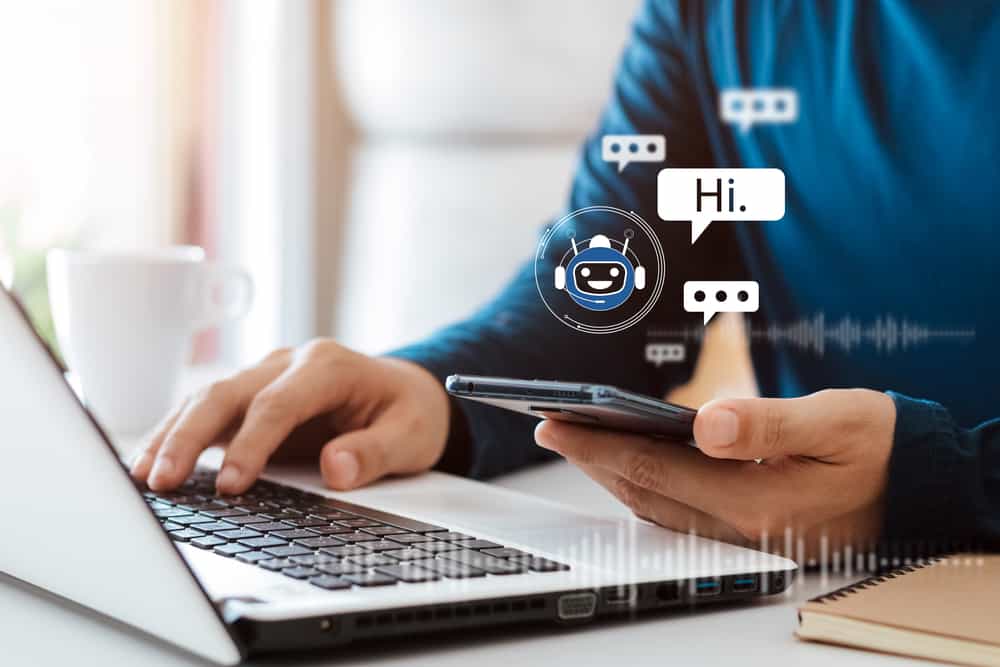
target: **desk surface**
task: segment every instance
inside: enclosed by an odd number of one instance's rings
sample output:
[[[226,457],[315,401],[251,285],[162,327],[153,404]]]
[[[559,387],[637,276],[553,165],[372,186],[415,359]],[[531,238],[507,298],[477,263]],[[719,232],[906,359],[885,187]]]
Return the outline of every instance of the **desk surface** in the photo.
[[[608,664],[609,658],[624,667],[712,664],[728,664],[739,660],[746,667],[780,664],[827,665],[901,665],[913,662],[907,659],[797,641],[793,634],[796,624],[796,606],[803,600],[847,584],[860,577],[800,575],[786,595],[741,606],[679,612],[610,623],[597,623],[572,629],[545,628],[507,629],[465,635],[400,641],[376,650],[351,648],[304,657],[258,660],[252,664],[317,666],[343,664],[418,667],[487,667],[494,665],[572,664],[576,667]],[[135,631],[112,624],[0,575],[0,664],[13,666],[122,665],[149,667],[204,666],[208,664]],[[495,480],[500,485],[597,513],[631,516],[629,512],[572,466],[559,462],[543,465]],[[191,381],[197,385],[201,375]]]

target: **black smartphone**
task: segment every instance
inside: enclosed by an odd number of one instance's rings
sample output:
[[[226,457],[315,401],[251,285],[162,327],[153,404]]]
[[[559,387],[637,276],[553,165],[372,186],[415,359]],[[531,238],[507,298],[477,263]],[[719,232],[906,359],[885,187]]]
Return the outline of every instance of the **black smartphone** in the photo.
[[[602,384],[504,378],[477,376],[451,375],[446,380],[446,389],[451,395],[538,417],[580,423],[596,427],[653,435],[689,442],[693,441],[693,423],[697,411],[688,408]]]

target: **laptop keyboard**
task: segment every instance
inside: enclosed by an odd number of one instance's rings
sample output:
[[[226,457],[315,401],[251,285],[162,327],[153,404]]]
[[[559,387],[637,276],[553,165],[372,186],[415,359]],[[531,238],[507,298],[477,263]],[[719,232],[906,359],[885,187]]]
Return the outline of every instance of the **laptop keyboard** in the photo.
[[[240,497],[219,497],[214,494],[215,471],[199,470],[175,492],[157,493],[145,489],[142,493],[172,539],[311,584],[329,590],[428,582],[439,580],[566,571],[570,566],[477,537],[412,519],[262,480]]]

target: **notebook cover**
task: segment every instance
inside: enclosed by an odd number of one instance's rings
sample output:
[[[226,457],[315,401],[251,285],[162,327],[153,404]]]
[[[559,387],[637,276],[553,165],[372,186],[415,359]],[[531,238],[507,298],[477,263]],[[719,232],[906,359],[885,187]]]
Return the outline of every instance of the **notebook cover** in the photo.
[[[875,577],[808,602],[799,610],[845,617],[907,630],[1000,646],[1000,555],[959,554],[924,564],[898,570],[881,577]]]

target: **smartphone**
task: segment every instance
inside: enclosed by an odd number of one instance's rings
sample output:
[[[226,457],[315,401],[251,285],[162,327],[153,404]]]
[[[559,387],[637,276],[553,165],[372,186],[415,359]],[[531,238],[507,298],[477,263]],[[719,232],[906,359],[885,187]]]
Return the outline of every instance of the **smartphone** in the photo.
[[[446,389],[451,395],[542,418],[579,423],[591,426],[658,436],[693,443],[693,423],[697,411],[688,408],[602,384],[455,375],[450,375],[445,382]]]

